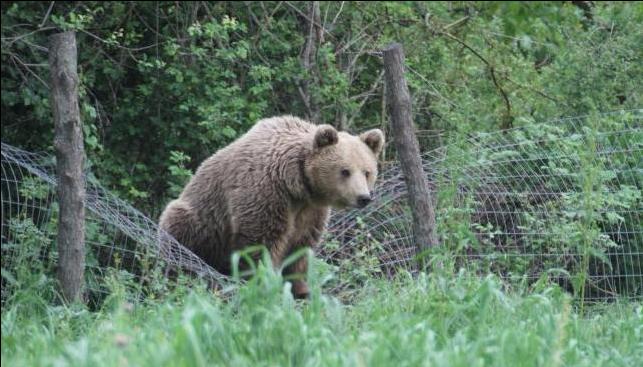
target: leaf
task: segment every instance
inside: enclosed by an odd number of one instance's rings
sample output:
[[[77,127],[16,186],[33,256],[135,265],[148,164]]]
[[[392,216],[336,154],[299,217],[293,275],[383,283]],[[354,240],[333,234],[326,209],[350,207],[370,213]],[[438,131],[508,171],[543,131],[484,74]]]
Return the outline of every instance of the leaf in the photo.
[[[522,47],[527,50],[529,50],[532,48],[533,40],[527,35],[522,35],[519,40],[521,47]]]
[[[237,132],[233,129],[228,126],[227,126],[222,130],[222,134],[227,137],[230,138],[234,138],[237,136]]]

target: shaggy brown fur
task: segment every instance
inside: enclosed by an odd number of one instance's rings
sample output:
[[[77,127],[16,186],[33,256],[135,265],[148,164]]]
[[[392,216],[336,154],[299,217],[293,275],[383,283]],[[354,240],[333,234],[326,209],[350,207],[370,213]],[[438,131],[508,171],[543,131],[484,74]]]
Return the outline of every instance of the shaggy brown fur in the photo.
[[[209,264],[222,273],[230,273],[231,267],[230,259],[232,252],[257,244],[265,245],[270,252],[274,267],[278,268],[289,254],[303,247],[317,246],[325,227],[330,207],[362,206],[368,203],[377,174],[377,158],[384,144],[384,135],[379,129],[369,130],[358,137],[342,132],[338,132],[330,125],[313,125],[290,115],[261,120],[243,136],[202,163],[178,199],[169,203],[160,218],[160,226]],[[305,275],[307,269],[306,259],[302,258],[286,269],[286,273]],[[309,294],[305,280],[295,280],[293,284],[293,293],[300,298]]]

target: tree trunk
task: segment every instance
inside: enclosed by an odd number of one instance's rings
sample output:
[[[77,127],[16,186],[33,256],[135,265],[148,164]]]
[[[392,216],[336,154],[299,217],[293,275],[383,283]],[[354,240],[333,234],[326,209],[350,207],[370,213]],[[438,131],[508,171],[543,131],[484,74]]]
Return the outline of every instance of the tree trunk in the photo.
[[[435,215],[425,173],[423,169],[419,148],[412,119],[412,102],[404,74],[404,54],[401,44],[394,43],[386,47],[384,51],[384,63],[386,79],[387,101],[389,112],[391,116],[391,124],[395,147],[398,153],[404,178],[408,189],[408,196],[413,218],[413,232],[417,255],[422,256],[431,247],[437,245],[437,237],[435,231]]]
[[[315,69],[318,45],[323,42],[323,33],[321,27],[320,6],[319,1],[312,1],[308,3],[309,8],[306,17],[304,17],[304,32],[306,39],[301,56],[301,62],[302,66],[306,72],[306,75],[300,83],[299,90],[303,101],[307,111],[307,118],[313,122],[320,123],[321,114],[317,102],[312,94],[311,89],[318,86]]]
[[[77,51],[75,33],[67,32],[50,36],[49,60],[51,75],[51,98],[55,127],[55,135],[54,146],[56,151],[58,184],[57,191],[59,207],[58,234],[57,238],[58,254],[58,277],[65,300],[72,302],[81,300],[84,281],[85,254],[84,245],[84,216],[85,182],[83,174],[84,155],[83,138],[78,98]]]

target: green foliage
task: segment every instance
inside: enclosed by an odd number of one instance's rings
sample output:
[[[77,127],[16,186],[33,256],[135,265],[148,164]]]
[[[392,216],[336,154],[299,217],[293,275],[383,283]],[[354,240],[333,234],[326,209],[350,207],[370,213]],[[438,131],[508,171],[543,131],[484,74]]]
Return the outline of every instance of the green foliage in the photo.
[[[428,258],[448,275],[401,275],[389,284],[373,280],[382,266],[380,236],[369,236],[369,222],[359,221],[351,233],[357,242],[355,256],[333,266],[312,261],[313,299],[305,305],[293,301],[281,275],[259,264],[255,278],[227,303],[204,291],[177,286],[171,291],[162,273],[144,258],[135,259],[146,269],[147,300],[136,300],[142,287],[135,275],[119,269],[122,258],[110,256],[110,270],[103,273],[101,252],[88,253],[88,286],[106,290],[104,309],[95,313],[78,306],[52,306],[57,298],[53,278],[56,252],[50,228],[38,228],[25,212],[4,224],[12,239],[2,242],[2,283],[15,290],[2,306],[2,362],[12,365],[392,365],[594,365],[638,365],[641,360],[641,306],[616,304],[582,319],[559,288],[547,286],[550,277],[581,298],[602,295],[595,280],[612,276],[611,288],[625,295],[640,295],[642,285],[626,277],[640,270],[639,257],[614,258],[617,253],[642,251],[636,237],[605,235],[626,228],[641,228],[638,216],[623,216],[622,210],[641,210],[641,172],[626,169],[641,166],[640,150],[610,154],[610,162],[594,153],[602,146],[640,146],[641,135],[596,134],[624,129],[620,119],[596,119],[593,112],[641,109],[643,13],[642,3],[594,3],[589,15],[570,2],[321,2],[321,35],[309,69],[301,60],[308,35],[306,2],[91,2],[2,2],[2,140],[29,150],[52,150],[53,134],[48,86],[47,35],[63,30],[76,30],[79,48],[80,102],[85,143],[91,170],[103,184],[148,213],[155,213],[177,196],[200,162],[247,131],[258,118],[284,113],[312,117],[350,131],[387,125],[380,50],[392,40],[404,44],[417,131],[440,130],[452,142],[444,164],[448,173],[438,184],[438,231],[442,245]],[[490,166],[503,177],[517,173],[511,159],[524,158],[529,172],[541,172],[549,178],[524,177],[492,183],[527,193],[506,205],[521,209],[521,217],[482,221],[474,211],[486,202],[461,191],[469,165]],[[479,153],[465,143],[473,135],[483,143],[492,137],[487,132],[510,126],[525,127],[508,133],[522,148]],[[464,256],[477,273],[496,273],[513,280],[542,276],[530,284],[535,294],[525,295],[518,281],[516,291],[505,291],[498,279],[448,273],[463,265]],[[354,286],[351,307],[321,294],[321,285],[339,278]],[[564,126],[537,123],[561,116],[590,116],[579,135],[570,135]],[[88,222],[87,243],[109,247],[117,235]],[[47,188],[33,180],[24,180],[19,195],[33,201],[47,198]],[[539,202],[527,194],[540,190],[561,193]],[[511,230],[543,234],[531,238],[502,236]],[[422,141],[423,151],[438,147],[441,141]],[[58,218],[55,205],[46,226],[54,227]]]
[[[260,265],[255,279],[226,301],[198,286],[188,290],[180,286],[156,301],[132,301],[123,293],[120,281],[115,277],[111,300],[100,310],[94,313],[78,307],[50,307],[34,312],[34,302],[4,305],[2,312],[2,362],[12,365],[105,366],[127,365],[148,366],[170,365],[177,366],[233,365],[237,366],[364,365],[372,366],[409,365],[463,366],[480,365],[509,366],[522,365],[629,366],[638,364],[643,357],[640,346],[643,321],[641,305],[617,303],[593,309],[587,318],[580,317],[567,296],[557,288],[546,287],[530,295],[504,290],[498,280],[492,277],[483,279],[464,273],[454,275],[420,274],[414,278],[405,273],[392,281],[368,281],[358,294],[352,306],[343,305],[333,298],[321,294],[318,281],[313,279],[312,300],[303,303],[294,301],[280,275]]]
[[[78,36],[81,101],[86,146],[93,171],[102,182],[150,213],[158,212],[179,191],[178,187],[203,159],[245,132],[259,118],[282,113],[307,116],[315,109],[321,121],[354,131],[387,124],[382,98],[382,64],[376,53],[391,40],[404,43],[408,65],[407,79],[414,99],[415,120],[419,129],[466,132],[491,130],[525,121],[540,121],[559,116],[584,115],[592,111],[640,108],[641,60],[640,50],[643,9],[640,3],[595,3],[589,15],[570,3],[467,2],[463,3],[427,2],[320,3],[324,26],[310,70],[300,60],[308,32],[305,19],[307,3],[210,3],[136,2],[120,3],[86,2],[81,4],[28,2],[2,4],[2,134],[5,141],[32,150],[51,149],[53,130],[49,103],[46,36],[58,30],[76,30]],[[310,107],[302,99],[302,85],[308,84]],[[424,148],[436,147],[436,141],[426,141]],[[178,163],[175,151],[186,156]]]
[[[6,291],[8,298],[5,302],[11,302],[19,305],[23,302],[30,302],[39,303],[41,307],[47,306],[49,302],[54,301],[55,293],[54,286],[55,282],[54,278],[57,253],[52,245],[52,241],[46,233],[36,226],[30,218],[12,218],[8,223],[8,241],[2,241],[2,277],[3,299]]]
[[[376,254],[383,252],[383,245],[378,239],[373,237],[369,232],[369,224],[366,224],[361,217],[357,217],[354,230],[354,237],[355,245],[350,248],[350,256],[346,256],[340,259],[336,267],[338,272],[338,277],[344,283],[348,285],[358,286],[372,277],[377,275],[382,272],[382,266],[381,261]],[[332,244],[324,243],[324,249],[333,250],[333,246],[339,246],[339,244]],[[375,223],[370,223],[370,225],[375,225]]]
[[[642,204],[639,168],[641,156],[636,147],[641,135],[632,128],[641,122],[639,112],[594,116],[549,124],[530,125],[501,134],[477,134],[475,147],[466,147],[466,142],[458,141],[449,146],[446,159],[440,163],[440,170],[445,173],[438,184],[438,231],[442,243],[436,253],[446,253],[446,260],[458,266],[477,267],[482,273],[491,272],[516,280],[548,273],[581,299],[601,297],[612,292],[639,298],[642,286],[635,276],[640,262],[637,255],[643,251],[641,241],[622,232],[637,231],[641,224],[637,210]]]
[[[170,160],[172,164],[169,167],[170,172],[171,176],[170,189],[170,194],[175,197],[178,197],[182,191],[184,187],[188,182],[192,175],[192,172],[185,167],[186,163],[190,161],[190,157],[178,151],[170,151]]]

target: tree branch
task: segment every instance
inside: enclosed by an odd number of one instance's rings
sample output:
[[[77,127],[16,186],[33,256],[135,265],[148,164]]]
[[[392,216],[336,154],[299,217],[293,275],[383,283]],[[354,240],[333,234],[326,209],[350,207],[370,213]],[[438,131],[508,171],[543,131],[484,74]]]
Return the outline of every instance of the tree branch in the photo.
[[[502,126],[503,128],[507,129],[512,127],[513,118],[511,115],[511,104],[507,94],[503,87],[500,84],[496,75],[495,67],[483,56],[477,51],[470,46],[465,42],[456,37],[449,33],[441,29],[438,33],[447,37],[455,41],[473,53],[477,57],[486,65],[491,77],[493,83],[496,88],[499,92],[504,102],[505,106],[505,113],[503,117]]]

